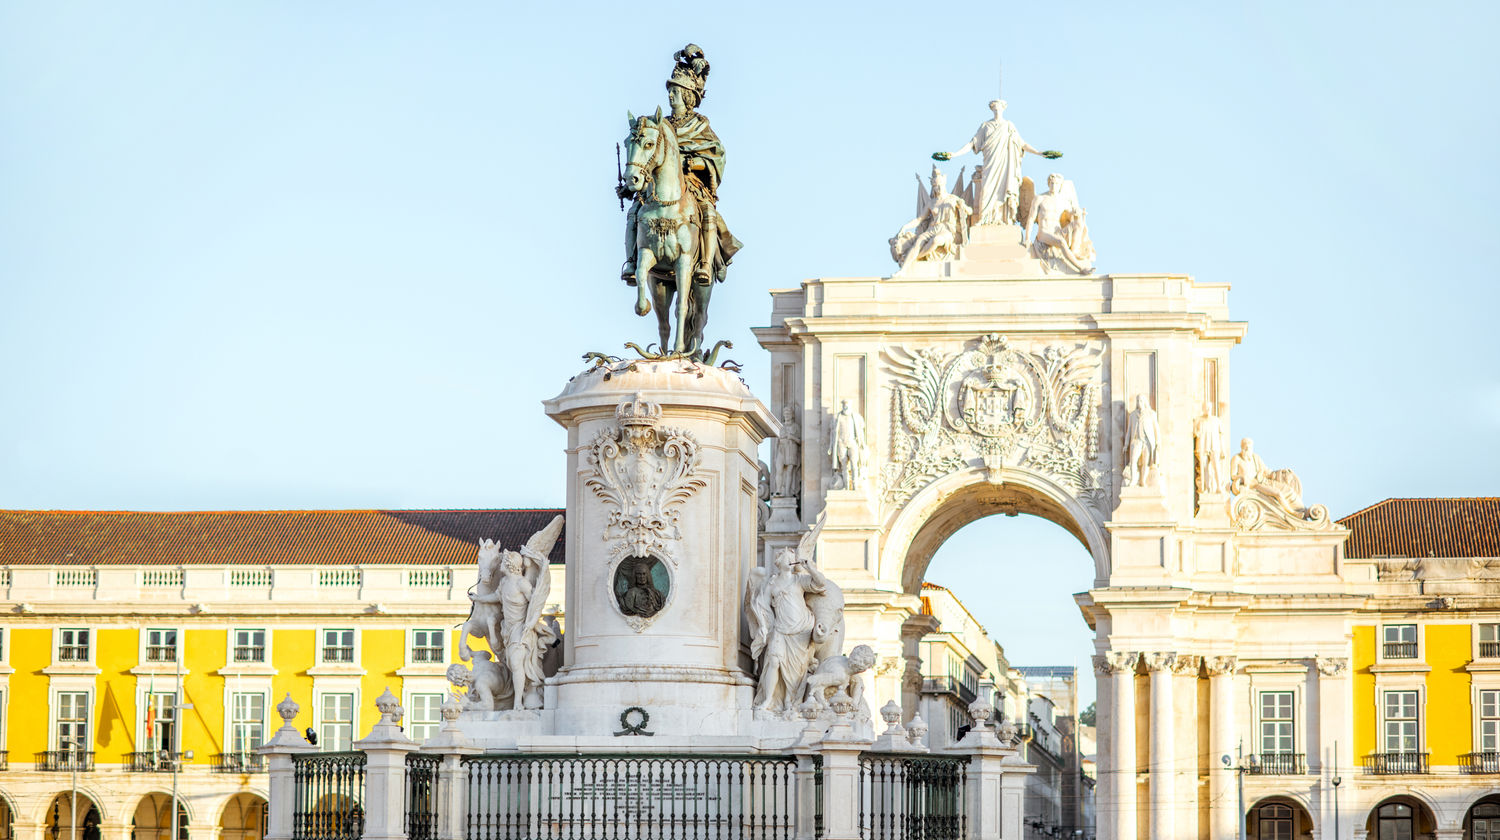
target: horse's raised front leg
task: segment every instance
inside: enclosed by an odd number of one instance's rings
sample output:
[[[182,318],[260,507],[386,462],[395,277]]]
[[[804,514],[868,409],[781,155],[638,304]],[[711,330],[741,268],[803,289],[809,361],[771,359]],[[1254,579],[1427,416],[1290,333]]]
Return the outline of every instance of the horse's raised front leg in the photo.
[[[647,249],[642,249],[638,252],[636,271],[638,297],[635,307],[635,311],[638,316],[646,316],[651,310],[652,287],[657,285],[651,277],[651,272],[656,263],[655,252]]]

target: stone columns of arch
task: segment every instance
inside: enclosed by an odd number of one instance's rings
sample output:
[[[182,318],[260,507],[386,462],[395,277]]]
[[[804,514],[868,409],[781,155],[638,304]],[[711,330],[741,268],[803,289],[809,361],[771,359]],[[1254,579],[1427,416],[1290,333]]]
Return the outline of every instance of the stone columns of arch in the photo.
[[[1142,661],[1149,674],[1150,690],[1149,733],[1149,835],[1152,840],[1176,840],[1174,767],[1176,760],[1174,745],[1174,706],[1173,701],[1175,652],[1150,652],[1142,654]]]
[[[1234,748],[1236,735],[1234,693],[1234,673],[1237,658],[1231,656],[1210,656],[1204,658],[1204,668],[1210,683],[1210,765],[1209,782],[1211,839],[1228,840],[1237,836],[1239,823],[1235,791]],[[1225,766],[1220,759],[1224,756],[1231,757],[1231,766]]]
[[[1099,765],[1099,774],[1106,793],[1099,808],[1099,836],[1104,840],[1137,840],[1137,778],[1135,730],[1135,670],[1141,654],[1129,651],[1111,651],[1095,658],[1096,668],[1101,676],[1108,674],[1106,703],[1098,732],[1108,734],[1107,747],[1100,745],[1105,753]]]
[[[1178,654],[1173,661],[1173,689],[1175,697],[1173,706],[1174,750],[1170,777],[1174,786],[1175,818],[1176,836],[1182,838],[1199,838],[1198,779],[1199,758],[1202,748],[1199,741],[1198,681],[1202,660],[1202,656]]]

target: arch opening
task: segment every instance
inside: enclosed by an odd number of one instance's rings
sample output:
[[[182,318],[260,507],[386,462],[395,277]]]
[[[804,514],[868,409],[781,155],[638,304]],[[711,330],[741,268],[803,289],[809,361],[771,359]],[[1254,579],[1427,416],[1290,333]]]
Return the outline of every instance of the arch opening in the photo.
[[[142,797],[135,810],[131,823],[131,840],[170,840],[172,832],[172,814],[170,808],[171,797],[166,793],[151,793]],[[177,840],[189,840],[189,823],[188,814],[180,798],[177,803]]]
[[[1313,836],[1314,825],[1312,816],[1300,802],[1284,796],[1269,796],[1258,801],[1249,808],[1246,814],[1246,836],[1252,840],[1310,840]]]
[[[264,840],[267,828],[267,800],[257,795],[250,793],[238,793],[227,802],[220,817],[220,840]]]
[[[1370,810],[1366,820],[1367,836],[1372,840],[1415,840],[1420,837],[1434,835],[1437,829],[1437,822],[1433,811],[1420,799],[1411,795],[1398,795],[1383,800]]]
[[[1030,476],[997,484],[975,469],[940,479],[916,495],[898,514],[887,545],[887,554],[899,563],[902,591],[917,595],[934,556],[947,540],[965,526],[990,516],[1003,515],[1011,517],[1028,514],[1058,525],[1078,542],[1092,559],[1093,578],[1080,577],[1080,583],[1098,584],[1108,577],[1108,540],[1099,518],[1060,488]]]
[[[76,815],[73,807],[74,801],[71,791],[57,794],[52,800],[46,811],[44,826],[44,836],[49,840],[100,840],[100,826],[102,818],[99,808],[91,797],[80,791],[76,798]]]
[[[1500,794],[1489,794],[1476,801],[1467,811],[1464,821],[1464,836],[1478,840],[1495,840],[1500,837]]]

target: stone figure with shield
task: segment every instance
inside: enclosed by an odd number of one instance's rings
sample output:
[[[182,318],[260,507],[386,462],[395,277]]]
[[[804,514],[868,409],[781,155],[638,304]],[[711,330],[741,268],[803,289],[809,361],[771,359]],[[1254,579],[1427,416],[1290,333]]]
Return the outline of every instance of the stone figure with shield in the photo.
[[[643,316],[655,309],[660,342],[654,355],[674,357],[704,357],[703,336],[713,284],[724,281],[729,263],[741,246],[717,212],[718,189],[724,173],[725,149],[706,117],[695,110],[704,97],[710,66],[701,48],[690,43],[674,55],[674,66],[666,86],[671,111],[666,116],[659,107],[653,117],[630,115],[624,166],[616,194],[631,199],[626,225],[626,259],[621,270],[621,279],[637,288],[636,314]]]

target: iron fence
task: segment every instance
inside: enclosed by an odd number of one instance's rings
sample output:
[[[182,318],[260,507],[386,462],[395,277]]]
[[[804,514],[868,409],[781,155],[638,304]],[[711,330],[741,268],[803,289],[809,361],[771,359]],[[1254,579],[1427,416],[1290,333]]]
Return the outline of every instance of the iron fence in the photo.
[[[436,755],[408,753],[406,757],[406,784],[405,817],[408,840],[433,840],[437,832],[438,774],[442,758]]]
[[[214,758],[214,771],[220,773],[262,773],[267,772],[266,757],[257,753],[243,752],[245,753],[224,753],[216,754]]]
[[[293,756],[294,771],[293,840],[359,840],[363,835],[366,755],[362,752],[327,752]]]
[[[1488,751],[1490,752],[1475,752],[1461,755],[1460,760],[1462,772],[1469,775],[1492,774],[1500,773],[1500,752]]]
[[[133,772],[162,772],[167,773],[182,769],[182,754],[165,750],[151,750],[125,754],[126,770]]]
[[[467,771],[467,840],[700,840],[791,840],[795,832],[795,758],[778,756],[673,755],[509,755],[472,756],[461,759]]]
[[[1281,753],[1269,753],[1254,756],[1247,769],[1251,775],[1302,775],[1306,773],[1305,764],[1305,754]]]
[[[859,781],[859,834],[866,840],[962,840],[966,831],[963,796],[969,758],[922,755],[894,755],[887,753],[863,753],[860,758]]]
[[[1394,775],[1427,774],[1429,753],[1403,752],[1385,752],[1365,756],[1363,762],[1365,773],[1371,775]]]
[[[94,751],[53,750],[35,753],[35,769],[44,771],[67,772],[75,769],[81,772],[94,771]]]

